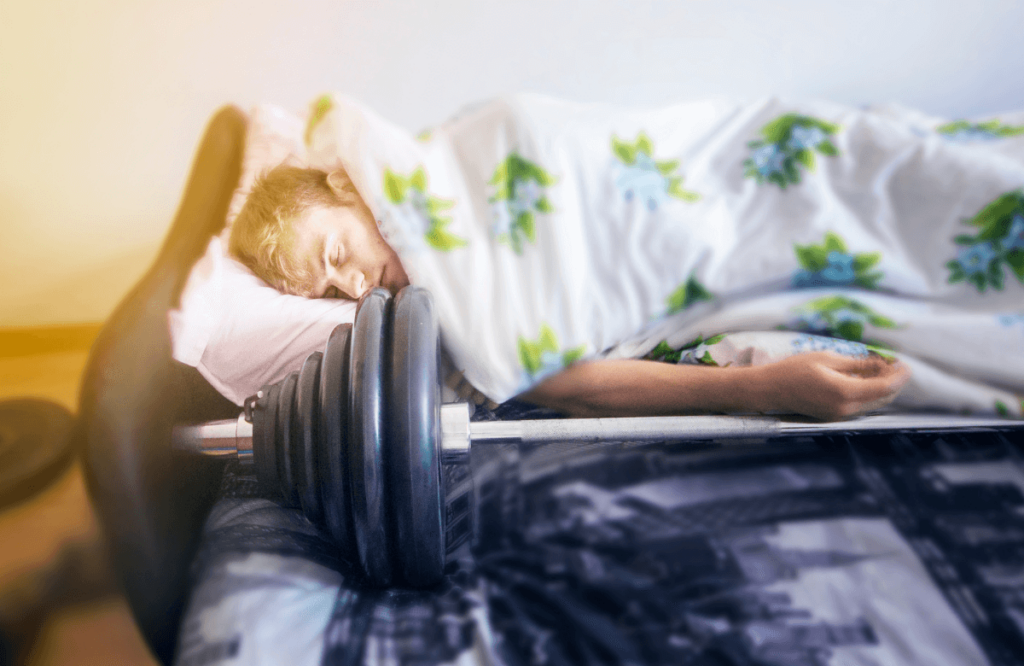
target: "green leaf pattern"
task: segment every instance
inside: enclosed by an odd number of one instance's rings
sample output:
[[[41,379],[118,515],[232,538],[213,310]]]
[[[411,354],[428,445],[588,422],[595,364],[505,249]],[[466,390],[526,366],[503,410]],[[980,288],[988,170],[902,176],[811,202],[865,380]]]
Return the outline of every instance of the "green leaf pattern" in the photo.
[[[713,296],[709,290],[696,278],[695,274],[691,274],[687,281],[681,285],[670,294],[667,299],[667,314],[673,314],[686,309],[697,302],[713,300]]]
[[[949,271],[948,284],[966,282],[973,285],[980,294],[990,287],[996,290],[1002,290],[1004,286],[1005,267],[1024,285],[1024,189],[1019,189],[1002,195],[988,204],[976,216],[963,222],[979,230],[975,235],[965,234],[956,236],[952,241],[961,247],[956,258],[945,263]]]
[[[307,147],[311,146],[313,132],[318,125],[334,106],[332,97],[328,94],[324,94],[317,98],[311,105],[304,136],[304,140]]]
[[[722,333],[712,336],[706,339],[700,333],[692,340],[677,348],[670,346],[666,340],[660,341],[653,350],[644,356],[645,359],[670,363],[676,363],[717,366],[718,364],[711,356],[709,348],[717,344],[726,338],[727,334]]]
[[[395,219],[413,227],[412,232],[421,238],[431,247],[444,253],[467,245],[467,241],[451,233],[447,229],[453,219],[441,214],[455,206],[455,202],[431,196],[428,191],[428,183],[426,171],[420,166],[408,176],[404,176],[385,167],[383,189],[386,200],[394,207]]]
[[[751,150],[751,156],[743,162],[746,177],[755,179],[759,184],[768,183],[778,185],[781,189],[801,183],[801,168],[813,172],[816,165],[815,153],[832,158],[840,153],[832,139],[840,126],[809,116],[791,113],[780,116],[761,128],[762,139],[749,142],[748,146]]]
[[[840,287],[857,286],[867,289],[875,289],[878,281],[883,277],[883,272],[870,270],[881,260],[881,253],[850,253],[845,242],[838,234],[827,232],[824,241],[819,245],[794,245],[794,251],[801,267],[793,274],[792,285],[796,288],[819,287]]]
[[[973,123],[966,120],[958,120],[938,126],[935,131],[953,141],[963,142],[986,141],[1024,135],[1024,125],[1014,126],[1003,123],[997,119]]]
[[[586,344],[562,351],[558,342],[557,336],[552,328],[545,324],[541,326],[538,338],[532,341],[520,336],[517,341],[520,364],[531,383],[538,381],[542,378],[562,370],[583,357],[586,349]]]
[[[492,235],[501,243],[510,246],[516,254],[522,254],[525,242],[536,242],[536,229],[537,215],[552,213],[554,209],[547,195],[547,188],[556,183],[556,179],[539,166],[515,153],[511,153],[497,167],[489,183],[496,191],[490,198],[493,214]]]
[[[831,295],[812,300],[794,310],[798,316],[782,328],[841,338],[856,342],[866,342],[885,349],[888,345],[864,340],[865,327],[869,325],[876,328],[893,329],[897,328],[897,324],[892,320],[876,313],[861,302],[843,295]]]

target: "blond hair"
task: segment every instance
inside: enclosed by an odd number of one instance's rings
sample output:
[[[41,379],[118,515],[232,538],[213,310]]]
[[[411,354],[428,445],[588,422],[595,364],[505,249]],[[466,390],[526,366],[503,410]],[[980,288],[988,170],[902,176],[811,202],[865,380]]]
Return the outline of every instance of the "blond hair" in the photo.
[[[365,206],[347,174],[340,168],[330,173],[320,170],[281,165],[261,174],[256,180],[232,226],[229,242],[229,253],[245,265],[268,284],[285,293],[310,296],[312,278],[304,261],[296,262],[290,251],[294,244],[294,223],[308,210],[315,207],[334,207]]]

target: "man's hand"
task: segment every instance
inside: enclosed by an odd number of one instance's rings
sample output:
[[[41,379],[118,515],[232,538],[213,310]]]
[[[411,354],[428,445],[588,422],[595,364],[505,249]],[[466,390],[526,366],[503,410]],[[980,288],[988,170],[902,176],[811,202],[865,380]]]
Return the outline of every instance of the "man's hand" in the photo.
[[[823,420],[835,420],[847,418],[881,408],[891,403],[910,377],[909,369],[899,362],[889,362],[877,355],[857,359],[826,352],[816,352],[791,356],[781,361],[761,367],[768,408],[773,410],[796,413]]]

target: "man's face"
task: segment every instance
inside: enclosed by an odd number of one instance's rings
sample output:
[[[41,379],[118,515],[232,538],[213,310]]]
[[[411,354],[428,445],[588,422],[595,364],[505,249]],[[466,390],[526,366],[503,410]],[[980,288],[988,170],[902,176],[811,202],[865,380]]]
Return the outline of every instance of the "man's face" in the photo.
[[[361,207],[311,207],[294,224],[293,260],[300,265],[305,265],[313,277],[308,295],[312,298],[347,298],[357,299],[374,287],[383,287],[394,293],[410,283],[397,255],[383,239],[369,210]]]

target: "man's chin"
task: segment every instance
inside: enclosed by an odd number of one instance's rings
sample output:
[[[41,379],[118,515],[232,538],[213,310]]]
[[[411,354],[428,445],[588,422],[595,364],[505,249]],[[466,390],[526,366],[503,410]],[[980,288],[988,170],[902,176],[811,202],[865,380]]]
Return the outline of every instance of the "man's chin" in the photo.
[[[400,290],[409,285],[408,281],[400,282],[402,281],[398,281],[385,285],[385,286],[393,296],[397,295]]]
[[[395,264],[387,266],[382,277],[382,282],[389,291],[395,296],[401,289],[410,284],[408,277],[404,269],[397,261]]]

